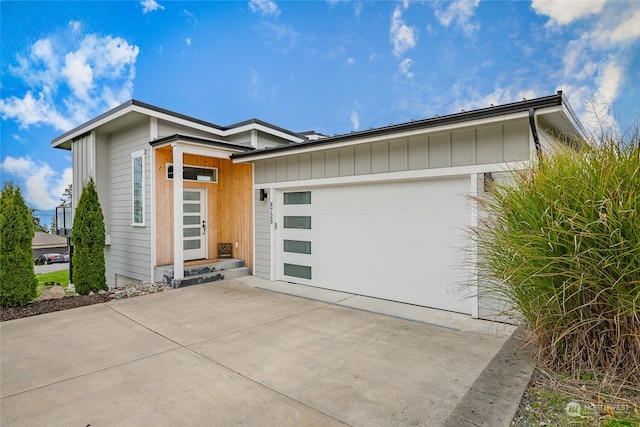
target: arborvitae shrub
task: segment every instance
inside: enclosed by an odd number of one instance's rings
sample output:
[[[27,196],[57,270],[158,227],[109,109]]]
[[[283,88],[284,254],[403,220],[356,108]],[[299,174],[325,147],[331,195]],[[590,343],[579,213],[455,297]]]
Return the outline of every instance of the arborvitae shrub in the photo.
[[[33,222],[28,209],[23,199],[20,188],[7,181],[3,186],[0,198],[0,304],[4,307],[23,305],[33,300],[36,295],[37,280],[34,273],[34,266],[32,246],[32,240],[34,236]]]
[[[89,181],[84,187],[75,213],[71,238],[74,245],[73,260],[73,280],[76,291],[82,295],[101,290],[108,290],[105,278],[105,261],[104,257],[105,233],[104,218],[93,179],[91,177]]]

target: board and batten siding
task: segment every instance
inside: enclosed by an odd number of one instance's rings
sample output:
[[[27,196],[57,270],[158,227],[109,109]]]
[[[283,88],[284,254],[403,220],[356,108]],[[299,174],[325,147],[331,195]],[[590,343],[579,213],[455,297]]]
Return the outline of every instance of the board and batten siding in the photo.
[[[254,191],[255,209],[255,245],[254,252],[255,256],[254,275],[271,281],[270,273],[271,259],[271,236],[270,232],[271,218],[271,196],[264,201],[260,201],[260,191]]]
[[[351,145],[346,147],[321,149],[305,153],[288,155],[284,152],[282,157],[254,161],[254,181],[256,185],[298,181],[306,181],[313,187],[313,180],[326,178],[347,177],[484,164],[497,164],[516,161],[526,161],[530,159],[532,149],[528,122],[524,120],[512,120],[501,124],[480,126],[447,132],[428,133],[402,138],[392,136],[385,140]],[[271,242],[270,209],[271,197],[261,203],[258,192],[255,192],[255,275],[270,280],[271,270]]]
[[[530,152],[528,123],[523,120],[494,126],[488,126],[436,134],[414,136],[407,138],[391,138],[385,141],[324,150],[301,154],[287,155],[278,158],[255,161],[255,184],[261,184],[385,173],[458,166],[499,163],[523,160],[529,160]]]
[[[107,246],[105,251],[107,282],[111,287],[116,285],[116,273],[127,278],[143,281],[150,281],[151,249],[151,201],[150,170],[151,154],[149,144],[150,133],[148,125],[128,128],[110,136],[109,142],[110,192],[111,244]],[[144,184],[145,204],[144,226],[133,226],[132,179],[132,161],[131,154],[144,149],[144,166],[145,180]]]

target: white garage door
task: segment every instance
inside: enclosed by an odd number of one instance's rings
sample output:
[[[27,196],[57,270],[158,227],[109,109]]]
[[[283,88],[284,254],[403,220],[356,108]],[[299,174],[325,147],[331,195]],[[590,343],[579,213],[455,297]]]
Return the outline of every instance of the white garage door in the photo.
[[[458,286],[469,278],[469,267],[465,262],[464,249],[468,244],[467,232],[470,222],[470,203],[466,198],[470,184],[469,177],[313,188],[303,190],[285,191],[280,194],[279,270],[281,279],[289,281],[353,293],[471,314],[472,302]]]

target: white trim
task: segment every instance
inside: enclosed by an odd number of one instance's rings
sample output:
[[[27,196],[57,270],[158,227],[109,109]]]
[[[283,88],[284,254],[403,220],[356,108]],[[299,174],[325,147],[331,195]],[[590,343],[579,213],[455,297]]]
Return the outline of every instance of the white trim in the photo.
[[[224,137],[255,129],[293,142],[302,142],[303,139],[258,123],[251,123],[240,127],[222,130],[217,127],[209,126],[169,114],[156,111],[137,105],[130,105],[86,126],[81,126],[74,132],[52,145],[55,148],[82,135],[92,131],[117,119],[131,113],[138,113],[146,115],[151,118],[156,119],[156,127],[158,119],[185,126],[212,134],[217,136]],[[151,140],[154,139],[150,133]]]
[[[178,174],[173,181],[173,229],[174,239],[173,254],[174,278],[179,280],[184,278],[184,265],[183,236],[182,224],[183,218],[183,202],[182,198],[183,190],[183,185],[182,174]],[[174,167],[182,171],[184,148],[176,144],[172,148]]]
[[[239,150],[221,147],[210,147],[204,148],[199,144],[181,141],[179,140],[170,144],[172,147],[177,146],[182,147],[185,153],[202,156],[226,159],[230,159],[230,155],[240,152],[244,152],[241,150]]]
[[[132,204],[131,219],[131,225],[135,227],[146,227],[146,173],[145,150],[143,149],[131,153],[131,200]],[[134,162],[136,158],[141,158],[141,170],[142,174],[141,181],[141,192],[142,222],[135,222],[135,218],[136,214],[135,209],[135,171]]]
[[[156,224],[156,184],[155,180],[156,162],[156,150],[152,148],[150,151],[150,181],[151,192],[150,199],[150,227],[151,225],[150,236],[151,241],[150,248],[150,281],[154,280],[155,269],[157,253],[157,246],[156,241],[157,237]]]
[[[470,286],[471,294],[471,316],[474,318],[479,318],[479,279],[477,266],[478,256],[477,244],[471,239],[470,255],[471,271],[471,282]],[[478,197],[479,185],[478,186],[479,173],[472,173],[470,176],[470,191],[469,195],[472,197]],[[478,227],[478,207],[477,203],[472,203],[470,210],[471,217],[470,222],[470,226],[473,231]]]
[[[157,117],[150,117],[150,140],[152,141],[158,139],[158,121]]]
[[[494,172],[501,172],[522,169],[530,162],[526,161],[519,161],[517,162],[511,162],[492,164],[487,164],[453,167],[448,167],[397,172],[336,177],[317,179],[310,179],[299,181],[289,181],[255,184],[255,189],[268,189],[266,188],[278,189],[332,185],[360,184],[400,180],[411,180],[429,178],[451,177],[475,173]]]
[[[276,281],[280,275],[279,270],[279,259],[280,259],[278,247],[279,238],[278,219],[278,204],[275,203],[277,195],[282,193],[270,188],[268,198],[270,205],[270,216],[271,220],[270,227],[270,247],[272,256],[271,257],[270,281]]]
[[[252,226],[251,230],[252,238],[252,265],[251,274],[255,276],[256,268],[256,206],[256,202],[255,195],[256,191],[253,176],[254,178],[254,174],[255,164],[251,164],[252,171],[251,174],[252,187],[251,194],[251,205],[253,210],[252,215]]]
[[[248,131],[258,130],[272,135],[280,138],[299,143],[304,141],[304,139],[281,131],[279,131],[264,125],[256,123],[251,123],[240,127],[232,128],[222,132],[222,136],[229,136]]]

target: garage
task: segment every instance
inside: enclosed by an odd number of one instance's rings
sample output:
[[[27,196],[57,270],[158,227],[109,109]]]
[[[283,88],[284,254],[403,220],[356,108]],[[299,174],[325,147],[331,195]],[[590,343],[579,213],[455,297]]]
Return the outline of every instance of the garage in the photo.
[[[470,201],[466,198],[470,191],[470,175],[463,176],[351,185],[323,186],[274,192],[280,226],[278,236],[279,279],[352,293],[471,314],[472,301],[459,286],[470,279],[469,267],[465,260],[465,250],[468,246],[468,227],[471,221]]]
[[[468,196],[481,197],[496,183],[500,183],[505,173],[522,168],[546,151],[553,151],[567,139],[557,139],[558,135],[581,138],[579,124],[561,92],[551,96],[365,130],[330,136],[309,132],[306,142],[233,155],[234,163],[253,163],[254,189],[254,275],[272,281],[280,280],[467,314],[477,318],[505,320],[501,315],[505,304],[484,293],[485,282],[477,276],[474,266],[479,254],[468,232],[482,221],[482,214]]]

